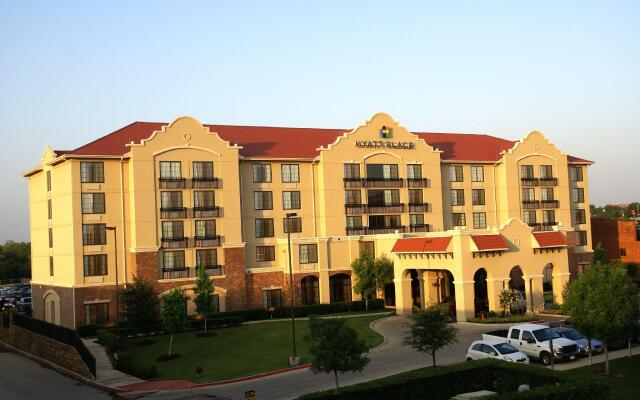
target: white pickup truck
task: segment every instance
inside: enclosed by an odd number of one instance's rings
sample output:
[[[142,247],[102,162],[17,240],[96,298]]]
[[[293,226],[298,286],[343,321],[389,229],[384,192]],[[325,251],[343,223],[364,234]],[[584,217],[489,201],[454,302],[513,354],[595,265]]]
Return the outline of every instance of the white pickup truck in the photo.
[[[507,330],[500,330],[486,333],[482,335],[484,340],[501,340],[512,345],[530,357],[539,359],[545,365],[551,364],[550,340],[552,340],[553,346],[553,355],[555,359],[574,359],[579,351],[579,347],[577,343],[571,340],[562,337],[552,329],[545,325],[533,324],[519,324],[511,327]]]

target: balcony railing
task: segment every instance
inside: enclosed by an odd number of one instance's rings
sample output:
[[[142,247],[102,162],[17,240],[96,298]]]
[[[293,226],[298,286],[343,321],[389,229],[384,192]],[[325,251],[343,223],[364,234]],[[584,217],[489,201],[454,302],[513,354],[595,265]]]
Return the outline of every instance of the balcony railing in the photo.
[[[401,178],[364,178],[364,187],[371,188],[399,188],[404,186],[404,180]]]
[[[208,177],[210,178],[192,178],[191,182],[192,184],[192,188],[197,189],[201,189],[220,188],[221,186],[221,182],[218,178],[212,177]]]
[[[184,248],[188,247],[188,238],[184,237],[178,238],[166,238],[162,237],[161,240],[162,248],[171,249],[180,248]]]
[[[540,229],[542,231],[552,231],[557,224],[557,222],[553,221],[552,222],[548,222],[544,223],[541,224]]]
[[[159,178],[159,188],[164,189],[183,189],[187,188],[186,182],[186,178]]]
[[[207,265],[209,266],[205,266],[205,271],[208,276],[219,276],[224,275],[224,266],[222,265]]]
[[[409,210],[409,212],[427,212],[431,211],[431,207],[429,203],[411,204],[411,202],[408,206]]]
[[[558,179],[556,178],[540,178],[539,181],[539,185],[542,186],[557,186],[558,184]]]
[[[404,204],[395,204],[391,205],[367,205],[367,213],[400,213],[404,212]]]
[[[187,209],[184,207],[172,207],[170,208],[161,208],[160,211],[160,218],[163,219],[182,219],[187,218]]]
[[[428,224],[415,224],[409,226],[409,231],[412,232],[430,232],[430,225]]]
[[[364,204],[345,204],[345,213],[348,215],[358,215],[366,213],[366,205]]]
[[[523,209],[536,209],[540,208],[540,201],[534,200],[523,200],[522,203]]]
[[[346,234],[349,235],[366,235],[366,227],[346,227]]]
[[[220,246],[221,241],[221,237],[219,235],[215,235],[213,236],[202,236],[204,237],[196,236],[194,238],[194,247],[213,247]]]
[[[363,182],[361,178],[357,177],[359,178],[343,178],[344,186],[346,188],[360,188],[363,186]]]
[[[369,235],[374,234],[386,234],[399,232],[403,233],[407,231],[405,226],[398,226],[396,227],[370,227],[366,228],[367,233],[365,233]]]
[[[538,186],[539,184],[539,179],[537,178],[521,178],[521,182],[522,186]]]
[[[430,181],[426,178],[407,178],[407,186],[410,188],[423,188],[430,187]]]
[[[164,268],[160,271],[161,279],[182,279],[195,278],[197,275],[197,270],[201,267],[196,266],[196,267],[167,268]],[[205,266],[205,273],[209,276],[219,276],[224,275],[224,266],[222,265],[212,264],[214,265]]]
[[[559,201],[557,200],[543,200],[539,203],[541,203],[541,208],[559,208]]]
[[[207,206],[205,207],[194,207],[193,210],[193,217],[196,218],[211,218],[220,217],[221,215],[221,211],[219,207],[217,206]]]

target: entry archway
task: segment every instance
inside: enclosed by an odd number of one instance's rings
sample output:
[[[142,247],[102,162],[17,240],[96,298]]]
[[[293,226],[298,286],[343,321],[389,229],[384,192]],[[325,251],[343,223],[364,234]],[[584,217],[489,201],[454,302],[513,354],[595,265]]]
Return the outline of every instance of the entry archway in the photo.
[[[481,314],[483,312],[488,312],[489,310],[488,296],[487,283],[487,273],[484,268],[480,268],[475,272],[474,277],[474,309],[476,316]]]
[[[330,303],[351,303],[352,299],[351,276],[347,274],[337,274],[330,277]]]
[[[60,325],[60,298],[58,294],[53,290],[49,290],[43,295],[44,307],[44,315],[45,321],[53,324]]]
[[[522,313],[526,312],[527,305],[526,298],[526,286],[525,281],[523,277],[523,273],[522,269],[518,266],[514,266],[511,270],[509,276],[509,289],[519,291],[521,299],[511,305],[511,312],[516,313]]]
[[[319,304],[319,279],[316,277],[311,275],[305,277],[301,279],[300,283],[301,287],[301,296],[302,304],[307,305]]]

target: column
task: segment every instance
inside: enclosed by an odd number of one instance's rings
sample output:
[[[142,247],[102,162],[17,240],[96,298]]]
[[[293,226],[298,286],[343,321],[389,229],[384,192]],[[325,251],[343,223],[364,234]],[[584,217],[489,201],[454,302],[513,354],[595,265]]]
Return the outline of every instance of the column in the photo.
[[[563,295],[564,289],[570,278],[571,273],[567,272],[561,273],[560,271],[559,273],[553,272],[552,275],[553,292],[554,298],[557,304],[563,304],[564,300]]]
[[[319,295],[321,304],[330,304],[330,288],[329,271],[325,269],[319,271]]]
[[[525,282],[526,299],[527,303],[527,311],[533,313],[543,309],[544,304],[543,287],[543,275],[522,275]]]
[[[437,282],[437,275],[435,271],[431,271],[427,270],[428,271],[424,271],[423,277],[425,282],[425,296],[426,294],[425,303],[427,306],[431,306],[437,304],[439,300],[438,297],[438,288],[435,286]]]
[[[455,289],[456,313],[457,322],[462,322],[474,317],[475,316],[474,293],[474,280],[469,281],[454,281]]]
[[[393,280],[395,286],[396,306],[396,315],[412,315],[412,307],[411,284],[411,278],[397,278]]]
[[[419,291],[420,299],[419,304],[420,308],[424,310],[426,308],[425,287],[425,283],[426,283],[425,279],[426,271],[418,270],[417,271],[418,275]]]

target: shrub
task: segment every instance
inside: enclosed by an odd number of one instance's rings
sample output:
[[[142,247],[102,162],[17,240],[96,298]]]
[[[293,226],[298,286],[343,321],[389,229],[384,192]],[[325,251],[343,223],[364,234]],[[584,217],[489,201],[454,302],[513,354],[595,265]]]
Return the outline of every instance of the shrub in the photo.
[[[95,325],[86,325],[82,326],[78,326],[76,329],[78,335],[84,338],[88,337],[92,337],[96,336],[98,327]]]
[[[142,379],[150,379],[154,378],[158,376],[157,370],[155,365],[146,363],[140,361],[135,359],[130,353],[123,351],[118,352],[118,359],[116,364],[116,368],[121,371],[128,374],[135,376]]]
[[[121,342],[114,332],[106,330],[98,330],[96,334],[98,343],[106,347],[113,353],[117,351],[120,346]]]
[[[469,319],[468,322],[479,323],[493,324],[498,323],[514,323],[534,321],[538,319],[535,315],[524,315],[510,314],[512,315],[501,316],[495,315],[497,316],[490,317],[487,315],[484,320],[477,317]]]

